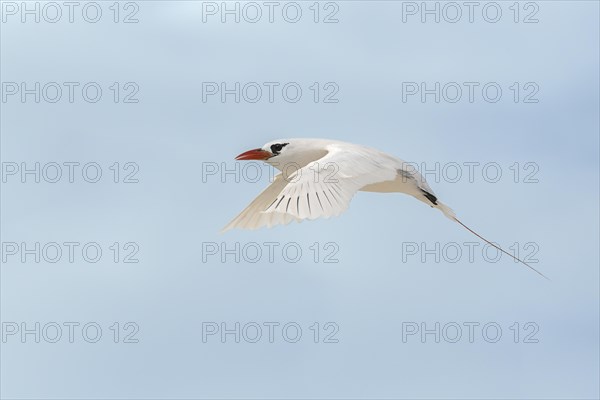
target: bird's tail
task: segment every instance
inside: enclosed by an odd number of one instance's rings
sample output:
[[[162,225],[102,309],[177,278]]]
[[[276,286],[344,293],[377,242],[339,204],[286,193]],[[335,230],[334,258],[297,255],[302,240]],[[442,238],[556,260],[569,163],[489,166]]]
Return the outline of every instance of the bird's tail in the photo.
[[[440,209],[438,210],[442,211],[445,216],[452,220],[456,220],[456,216],[454,212],[451,208],[437,200],[437,204],[433,207]]]
[[[550,279],[530,265],[513,255],[503,249],[499,246],[483,237],[460,221],[456,216],[453,210],[445,204],[439,202],[435,207],[441,210],[445,216],[452,220],[456,222],[483,241],[505,254],[511,257],[515,260],[526,266],[544,278],[550,281]]]

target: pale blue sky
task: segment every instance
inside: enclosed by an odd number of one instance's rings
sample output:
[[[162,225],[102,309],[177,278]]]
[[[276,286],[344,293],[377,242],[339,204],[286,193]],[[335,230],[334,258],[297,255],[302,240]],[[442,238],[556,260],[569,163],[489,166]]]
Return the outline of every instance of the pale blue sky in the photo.
[[[2,398],[599,398],[599,333],[599,178],[599,27],[597,2],[536,2],[538,24],[513,23],[512,2],[500,2],[503,13],[499,23],[487,23],[476,13],[474,23],[420,23],[417,16],[402,24],[402,2],[337,2],[339,24],[313,23],[312,2],[302,2],[303,17],[296,25],[284,21],[222,24],[212,16],[202,23],[202,2],[138,2],[137,24],[113,23],[112,2],[102,2],[102,20],[92,25],[76,14],[74,23],[21,23],[18,16],[7,15],[1,29],[1,82],[97,82],[103,89],[102,101],[21,102],[14,95],[1,105],[1,162],[98,162],[104,174],[100,182],[21,183],[11,175],[2,186],[2,242],[99,242],[104,256],[98,263],[60,261],[54,264],[8,258],[1,268],[2,323],[97,322],[103,329],[103,339],[93,345],[83,340],[33,343],[10,335],[1,347]],[[279,137],[322,137],[365,144],[416,163],[499,163],[504,177],[496,184],[483,179],[429,182],[436,193],[466,223],[504,246],[533,242],[539,247],[537,267],[552,279],[551,283],[506,258],[491,264],[478,253],[474,262],[403,258],[403,245],[476,242],[476,238],[437,212],[406,196],[359,193],[342,217],[257,231],[217,232],[269,183],[266,174],[256,183],[202,177],[203,162],[234,166],[235,155]],[[300,102],[202,102],[202,82],[298,82],[304,92]],[[504,91],[500,102],[402,102],[402,82],[497,82]],[[220,342],[216,336],[202,342],[202,323],[296,322],[304,329],[301,341]],[[202,260],[202,243],[297,243],[304,252],[299,263],[287,263],[278,252],[277,262],[221,262],[217,256]],[[487,343],[479,334],[472,343],[401,338],[405,323],[498,323],[504,334],[497,343]],[[139,245],[138,264],[113,263],[111,244],[133,242]],[[113,103],[112,82],[136,82],[138,104]],[[138,343],[112,343],[113,322],[136,322]],[[138,164],[137,184],[112,183],[114,162]],[[511,84],[537,83],[539,103],[512,102]],[[336,82],[338,103],[313,103],[310,85]],[[539,183],[512,182],[510,165],[535,162]],[[337,343],[313,343],[312,324],[337,323]],[[338,263],[314,263],[311,246],[317,242],[323,259],[327,242],[336,243]],[[523,343],[526,322],[536,323],[538,343]],[[520,343],[514,343],[511,325],[520,322]],[[521,9],[520,19],[535,9]]]

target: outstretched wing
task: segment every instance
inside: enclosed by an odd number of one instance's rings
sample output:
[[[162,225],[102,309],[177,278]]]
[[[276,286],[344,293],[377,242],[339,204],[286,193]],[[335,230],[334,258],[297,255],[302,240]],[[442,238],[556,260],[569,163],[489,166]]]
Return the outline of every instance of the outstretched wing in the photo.
[[[280,224],[287,224],[295,219],[292,215],[280,213],[273,213],[269,214],[263,213],[267,208],[288,183],[284,178],[282,174],[278,174],[270,185],[262,192],[236,217],[226,226],[222,229],[221,233],[234,228],[249,229],[256,229],[264,226],[271,227]]]
[[[366,185],[393,180],[397,177],[397,172],[393,165],[386,160],[379,157],[374,157],[371,150],[355,146],[349,148],[335,144],[331,144],[326,147],[328,153],[320,159],[312,162],[296,171],[287,178],[288,183],[282,189],[265,210],[265,214],[280,214],[289,215],[298,220],[324,218],[339,215],[347,209],[352,198],[357,191]]]

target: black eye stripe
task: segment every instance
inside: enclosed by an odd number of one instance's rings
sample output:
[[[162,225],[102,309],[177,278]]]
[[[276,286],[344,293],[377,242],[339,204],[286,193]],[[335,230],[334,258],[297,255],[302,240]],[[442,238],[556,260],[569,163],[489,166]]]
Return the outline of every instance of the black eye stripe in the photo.
[[[271,152],[275,155],[279,154],[279,153],[282,149],[284,147],[290,143],[284,143],[280,144],[278,143],[270,146]]]

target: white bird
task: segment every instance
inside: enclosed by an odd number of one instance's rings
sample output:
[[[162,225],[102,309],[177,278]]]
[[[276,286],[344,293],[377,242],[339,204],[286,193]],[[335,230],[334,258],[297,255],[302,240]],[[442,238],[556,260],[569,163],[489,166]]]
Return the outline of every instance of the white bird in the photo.
[[[374,192],[398,192],[410,195],[432,207],[438,209],[448,218],[458,223],[485,242],[520,262],[547,279],[548,278],[531,266],[475,232],[461,222],[450,208],[439,200],[420,173],[402,160],[375,149],[346,142],[321,139],[281,139],[267,143],[261,148],[250,150],[237,156],[235,160],[262,160],[281,171],[267,188],[224,228],[223,232],[234,228],[254,229],[308,219],[327,218],[339,215],[347,209],[352,198],[357,191]]]

